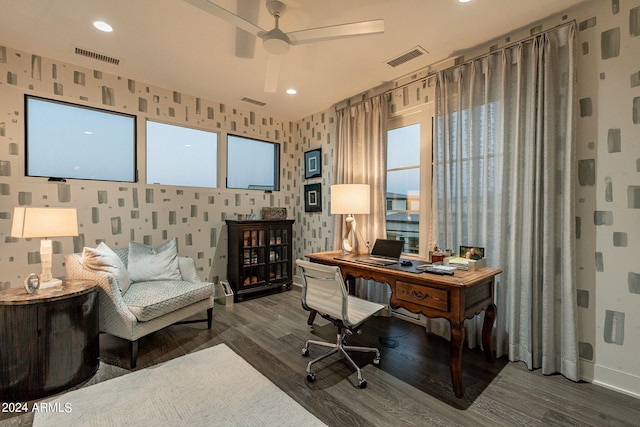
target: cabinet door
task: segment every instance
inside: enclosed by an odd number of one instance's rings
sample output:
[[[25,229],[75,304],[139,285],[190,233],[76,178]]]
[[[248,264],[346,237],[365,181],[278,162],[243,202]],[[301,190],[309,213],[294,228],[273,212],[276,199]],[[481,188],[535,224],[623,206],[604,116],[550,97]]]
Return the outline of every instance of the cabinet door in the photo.
[[[269,245],[270,249],[269,260],[269,272],[270,280],[275,281],[288,281],[290,278],[291,237],[291,233],[288,227],[282,227],[274,225],[269,229]]]
[[[26,396],[29,391],[38,385],[36,372],[38,367],[38,331],[36,309],[31,305],[2,305],[0,309],[0,343],[1,347],[0,356],[0,402],[19,401]]]
[[[40,336],[39,345],[39,355],[41,359],[39,365],[39,375],[43,392],[48,394],[66,388],[71,384],[75,384],[90,375],[99,356],[98,338],[97,291],[87,293],[62,300],[44,304],[38,306],[38,328]]]
[[[266,277],[267,248],[265,238],[265,229],[251,228],[245,228],[242,232],[243,243],[242,246],[242,263],[241,276],[238,285],[239,288],[243,287],[260,285],[265,283]]]

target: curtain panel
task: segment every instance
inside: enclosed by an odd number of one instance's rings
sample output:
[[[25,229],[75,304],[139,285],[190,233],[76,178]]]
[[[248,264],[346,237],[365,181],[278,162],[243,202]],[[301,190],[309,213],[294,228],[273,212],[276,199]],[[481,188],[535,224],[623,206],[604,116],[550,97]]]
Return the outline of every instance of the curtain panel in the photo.
[[[574,168],[575,162],[575,23],[570,23],[486,56],[438,73],[436,77],[436,115],[433,154],[434,166],[433,211],[434,235],[438,246],[454,248],[463,245],[484,247],[488,264],[503,270],[496,283],[496,302],[498,309],[494,334],[498,356],[508,354],[510,361],[524,361],[529,369],[542,368],[543,374],[560,373],[573,380],[579,380],[575,260]],[[466,322],[469,346],[480,342],[481,315]]]
[[[386,154],[387,104],[384,94],[348,106],[337,111],[337,124],[336,159],[334,172],[335,184],[369,184],[371,193],[371,207],[369,215],[362,215],[357,217],[358,228],[363,232],[363,237],[368,241],[372,242],[379,237],[383,238],[386,234],[385,223]],[[340,215],[335,216],[335,247],[340,249],[342,242],[344,219]]]
[[[356,216],[358,232],[362,232],[363,238],[372,245],[376,238],[386,238],[385,205],[386,189],[387,123],[388,97],[385,93],[337,110],[337,134],[334,176],[336,184],[370,184],[370,215],[360,215]],[[356,294],[360,297],[388,305],[391,290],[388,285],[359,279],[356,286]],[[344,219],[342,215],[336,215],[334,219],[334,248],[342,247],[342,237],[344,233]],[[354,248],[364,252],[365,247]]]

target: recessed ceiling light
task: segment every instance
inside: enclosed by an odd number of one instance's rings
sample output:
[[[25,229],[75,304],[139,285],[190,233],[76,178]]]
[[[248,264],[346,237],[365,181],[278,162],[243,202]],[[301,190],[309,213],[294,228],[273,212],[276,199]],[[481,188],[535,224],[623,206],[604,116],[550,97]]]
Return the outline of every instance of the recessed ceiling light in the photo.
[[[286,92],[288,94],[293,95],[297,93],[297,91],[296,90],[291,88],[292,89],[287,89]]]
[[[470,0],[458,0],[458,2],[462,3],[466,3],[472,1]]]
[[[106,32],[111,32],[114,30],[113,29],[110,25],[103,21],[94,21],[93,24],[94,27],[101,31]]]

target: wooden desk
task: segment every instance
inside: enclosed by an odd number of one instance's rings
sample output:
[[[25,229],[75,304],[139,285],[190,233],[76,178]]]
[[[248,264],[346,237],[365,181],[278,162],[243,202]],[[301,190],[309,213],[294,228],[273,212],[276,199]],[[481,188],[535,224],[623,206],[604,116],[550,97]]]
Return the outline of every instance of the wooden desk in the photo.
[[[501,273],[500,269],[486,267],[476,271],[456,270],[453,276],[443,276],[427,273],[416,273],[373,266],[336,259],[340,255],[340,251],[306,254],[312,262],[328,265],[339,266],[346,283],[350,285],[358,277],[388,283],[392,292],[390,302],[391,308],[403,308],[413,313],[421,313],[430,318],[444,318],[450,322],[451,330],[449,363],[454,392],[457,397],[463,397],[463,389],[461,371],[462,350],[464,342],[464,320],[472,317],[484,310],[485,314],[482,332],[482,344],[489,361],[495,361],[495,356],[491,336],[497,308],[494,303],[494,277]],[[314,313],[309,316],[309,324],[313,323]]]

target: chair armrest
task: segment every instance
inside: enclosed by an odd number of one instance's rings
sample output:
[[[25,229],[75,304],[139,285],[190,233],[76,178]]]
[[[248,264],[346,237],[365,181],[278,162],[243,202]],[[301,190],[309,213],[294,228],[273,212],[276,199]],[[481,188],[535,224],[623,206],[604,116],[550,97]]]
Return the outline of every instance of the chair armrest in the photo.
[[[72,279],[91,280],[96,282],[99,287],[99,305],[100,331],[109,333],[123,338],[127,338],[133,335],[134,326],[138,321],[130,311],[124,302],[116,276],[110,273],[102,271],[94,271],[83,267],[82,262],[82,254],[78,253],[73,254],[65,255],[65,259],[66,279]]]
[[[182,280],[192,282],[200,282],[202,281],[197,274],[195,262],[192,258],[188,257],[178,257],[179,268],[182,278]]]

